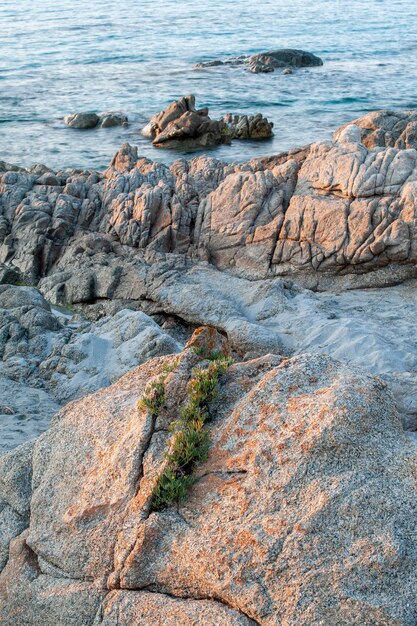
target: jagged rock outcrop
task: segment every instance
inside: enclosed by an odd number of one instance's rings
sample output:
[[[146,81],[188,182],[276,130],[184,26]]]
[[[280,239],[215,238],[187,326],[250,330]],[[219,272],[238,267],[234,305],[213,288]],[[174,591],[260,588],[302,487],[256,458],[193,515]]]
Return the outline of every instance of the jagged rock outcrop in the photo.
[[[211,119],[208,114],[208,108],[197,110],[195,106],[195,98],[192,94],[172,102],[165,110],[154,116],[143,130],[142,133],[153,140],[153,144],[157,147],[193,149],[200,148],[206,148],[229,142],[227,127],[223,120],[216,121]]]
[[[40,434],[45,430],[51,417],[63,403],[109,385],[130,369],[156,355],[167,354],[180,350],[181,345],[146,314],[136,310],[119,309],[114,315],[103,318],[94,323],[82,319],[71,321],[71,314],[64,315],[51,311],[49,304],[35,288],[0,285],[0,453],[14,446],[20,441]]]
[[[248,71],[255,73],[267,73],[272,72],[277,68],[291,68],[312,67],[323,66],[323,61],[318,56],[306,51],[295,49],[280,49],[278,50],[255,54],[250,56],[242,56],[223,60],[219,59],[197,63],[194,68],[199,69],[210,67],[216,67],[222,65],[243,65],[247,67]]]
[[[30,500],[30,514],[24,531],[11,542],[9,557],[0,577],[0,620],[6,626],[15,625],[18,618],[28,626],[83,626],[118,623],[127,626],[137,622],[156,626],[168,623],[262,625],[291,624],[355,624],[413,626],[417,616],[415,592],[417,548],[415,525],[417,446],[404,435],[395,405],[383,382],[325,356],[302,355],[289,360],[271,355],[231,366],[221,379],[219,395],[210,405],[208,460],[195,469],[196,481],[185,501],[153,513],[150,509],[153,487],[162,468],[172,435],[167,426],[177,419],[187,399],[187,390],[194,368],[209,365],[191,346],[178,355],[151,360],[127,374],[114,385],[63,409],[47,433],[37,440],[26,470],[33,473]],[[137,402],[152,382],[164,373],[164,399],[156,415]],[[0,464],[0,481],[19,485],[19,478],[5,478]]]
[[[88,129],[98,127],[106,128],[116,126],[128,126],[128,118],[123,112],[114,112],[110,111],[99,114],[93,113],[82,113],[84,112],[70,114],[64,117],[64,123],[68,126],[75,129]]]
[[[353,124],[360,128],[362,142],[367,148],[384,147],[390,147],[400,149],[417,149],[417,111],[395,111],[383,110],[370,113],[350,123],[349,125]],[[345,125],[335,133],[336,140],[348,125]]]
[[[252,139],[256,140],[268,138],[273,135],[273,123],[270,122],[259,113],[254,116],[226,114],[223,118],[231,133],[231,139]]]
[[[70,272],[74,257],[88,247],[88,255],[96,261],[96,268],[73,278],[74,301],[111,297],[124,271],[126,257],[136,258],[138,264],[143,263],[143,253],[180,255],[187,259],[208,261],[219,269],[251,279],[289,277],[306,286],[320,289],[338,285],[346,288],[392,284],[416,275],[415,190],[417,175],[417,153],[413,148],[367,147],[362,143],[359,127],[351,125],[337,133],[334,142],[322,142],[290,153],[237,165],[224,163],[208,157],[177,161],[170,167],[138,157],[136,148],[125,144],[104,173],[68,170],[39,174],[29,171],[8,171],[0,175],[0,262],[15,268],[32,281],[66,268]],[[104,267],[112,257],[119,257],[118,272]],[[97,279],[97,265],[103,278]],[[76,293],[82,283],[84,292]],[[65,282],[71,284],[68,273]]]
[[[224,143],[229,143],[234,139],[251,139],[255,140],[264,139],[272,136],[273,123],[269,121],[260,114],[254,116],[226,114],[221,120],[212,120],[208,115],[208,108],[196,110],[195,105],[195,98],[192,94],[171,103],[165,110],[154,116],[141,133],[153,140],[153,144],[158,147],[193,149],[210,147]]]

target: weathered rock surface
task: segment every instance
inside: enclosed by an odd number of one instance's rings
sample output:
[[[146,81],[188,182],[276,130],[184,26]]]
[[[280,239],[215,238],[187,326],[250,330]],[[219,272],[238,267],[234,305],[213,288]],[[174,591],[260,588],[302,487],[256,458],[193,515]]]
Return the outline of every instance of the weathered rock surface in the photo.
[[[0,262],[16,269],[33,281],[52,273],[64,257],[69,265],[85,245],[84,233],[89,233],[89,253],[104,265],[109,254],[120,258],[118,274],[122,275],[128,246],[140,264],[143,252],[178,254],[191,259],[204,259],[220,269],[253,279],[289,276],[308,287],[327,288],[337,285],[350,288],[391,284],[416,275],[415,190],[417,175],[417,153],[413,148],[367,147],[361,142],[359,126],[351,125],[336,134],[335,141],[316,144],[290,153],[237,165],[223,163],[209,157],[200,157],[187,162],[179,160],[170,167],[138,158],[136,149],[125,143],[105,173],[67,171],[39,175],[29,172],[8,171],[0,175]],[[95,271],[74,277],[73,291],[82,290],[77,297],[88,302],[89,293],[100,292],[102,297],[111,297],[118,279],[109,268],[107,279],[97,281]]]
[[[99,114],[93,113],[76,113],[68,115],[64,117],[64,123],[72,128],[79,129],[88,129],[98,127],[106,128],[116,126],[128,126],[128,118],[123,112],[114,112],[110,111]]]
[[[328,625],[355,624],[412,626],[417,619],[416,586],[417,544],[415,526],[417,446],[404,435],[394,401],[382,381],[325,356],[303,355],[288,360],[272,355],[231,366],[221,381],[220,393],[211,407],[209,459],[196,470],[197,481],[184,502],[156,513],[149,511],[149,499],[171,437],[166,427],[179,416],[193,368],[204,363],[191,347],[177,356],[154,359],[127,374],[113,386],[67,406],[34,446],[32,490],[27,530],[11,542],[9,558],[0,578],[0,622],[11,626],[19,617],[26,626],[110,624],[193,624]],[[137,404],[147,385],[165,371],[165,402],[155,419]]]
[[[95,113],[83,113],[81,112],[68,115],[64,117],[64,123],[72,128],[79,129],[86,129],[93,128],[97,126],[99,122],[99,116]]]
[[[210,118],[208,114],[208,108],[197,110],[195,106],[195,98],[192,94],[171,103],[165,110],[154,116],[146,127],[142,131],[144,135],[152,139],[154,145],[158,147],[191,149],[212,147],[228,141],[227,126],[222,120],[217,121]]]
[[[414,286],[365,297],[357,292],[336,298],[298,290],[287,278],[316,289],[389,286],[416,275],[415,197],[417,152],[412,148],[364,147],[361,126],[352,124],[337,131],[335,139],[277,156],[234,165],[206,157],[176,162],[170,167],[138,157],[136,149],[125,143],[105,172],[62,170],[54,172],[41,164],[26,170],[11,167],[0,174],[0,259],[3,281],[26,280],[37,285],[50,303],[83,306],[92,321],[74,328],[34,302],[27,309],[19,305],[2,310],[0,385],[3,399],[0,403],[2,432],[13,430],[12,440],[36,427],[33,434],[39,434],[59,404],[115,381],[120,374],[153,355],[176,351],[188,336],[171,337],[137,309],[165,324],[167,315],[177,317],[187,325],[211,324],[227,332],[234,350],[244,359],[270,351],[292,355],[304,350],[333,353],[384,376],[395,393],[409,429],[417,428],[417,407],[409,392],[417,386],[415,353]],[[415,113],[398,114],[403,128],[413,123]],[[387,126],[393,114],[380,114],[374,128]],[[114,322],[100,318],[117,314]],[[372,315],[366,314],[372,301]]]
[[[417,111],[395,111],[383,110],[370,113],[360,118],[349,124],[353,124],[359,128],[362,142],[367,148],[381,147],[403,149],[417,149]],[[347,125],[335,132],[336,140],[345,129]]]
[[[63,403],[109,385],[130,369],[154,356],[178,351],[182,346],[148,316],[140,311],[123,309],[111,317],[105,317],[92,324],[86,320],[71,321],[71,314],[63,315],[53,311],[36,288],[0,285],[0,430],[1,436],[0,451],[13,447],[19,441],[38,435],[44,431],[51,417]]]
[[[259,113],[254,116],[226,114],[223,118],[231,133],[231,139],[252,139],[256,140],[268,138],[273,135],[273,123],[270,122]]]
[[[249,56],[244,56],[222,60],[218,59],[197,63],[194,67],[198,69],[209,67],[216,67],[222,65],[243,65],[247,66],[248,71],[255,73],[267,73],[272,72],[277,68],[293,68],[312,67],[323,66],[323,61],[318,56],[306,51],[295,49],[281,49],[274,51],[270,51]]]
[[[0,457],[0,572],[8,561],[10,542],[27,528],[29,524],[31,489],[33,443],[29,442],[12,451]]]
[[[221,120],[212,120],[208,115],[208,108],[196,110],[195,105],[195,97],[190,95],[173,102],[164,111],[154,116],[142,132],[147,137],[153,140],[154,145],[161,147],[191,149],[211,147],[223,143],[229,143],[234,139],[251,139],[255,140],[264,139],[272,136],[273,123],[269,121],[260,114],[254,116],[226,114]]]
[[[114,626],[117,622],[117,626],[130,626],[137,623],[143,626],[154,626],[158,625],[169,626],[195,626],[199,624],[206,626],[253,626],[253,621],[248,619],[239,612],[212,600],[196,600],[176,598],[158,593],[152,593],[145,591],[123,591],[111,591],[106,597],[103,603],[102,614],[97,617],[94,626]]]

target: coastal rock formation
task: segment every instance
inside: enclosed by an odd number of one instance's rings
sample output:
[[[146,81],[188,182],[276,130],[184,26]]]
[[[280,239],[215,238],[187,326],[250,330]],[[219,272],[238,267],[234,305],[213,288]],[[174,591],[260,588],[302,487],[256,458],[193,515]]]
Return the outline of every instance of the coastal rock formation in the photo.
[[[157,355],[168,354],[180,350],[181,346],[177,341],[165,332],[147,315],[139,311],[125,309],[92,323],[82,319],[71,321],[71,315],[54,312],[36,288],[0,285],[0,415],[1,451],[14,446],[17,441],[38,435],[45,430],[51,417],[63,403],[109,385],[135,366]]]
[[[257,140],[271,137],[273,124],[260,114],[254,116],[226,114],[221,120],[211,120],[208,115],[208,108],[196,110],[195,105],[195,98],[192,94],[171,103],[165,110],[154,116],[141,133],[153,140],[153,144],[158,147],[192,149],[212,147],[224,143],[229,143],[234,139],[252,139]]]
[[[99,116],[95,113],[74,113],[64,117],[64,123],[72,128],[79,129],[86,129],[93,128],[97,126],[99,122]]]
[[[413,149],[364,146],[359,126],[351,125],[336,133],[334,141],[322,142],[284,154],[237,165],[220,162],[205,156],[188,161],[178,160],[170,167],[138,157],[136,148],[125,143],[105,172],[64,170],[57,172],[8,171],[0,174],[0,263],[15,268],[31,282],[65,269],[65,290],[72,293],[70,302],[91,302],[98,298],[112,298],[123,275],[127,257],[141,266],[145,252],[154,255],[153,264],[164,261],[164,254],[180,255],[183,260],[204,260],[221,270],[250,279],[291,277],[304,286],[322,289],[338,285],[349,288],[393,284],[416,275],[416,206],[417,152]],[[71,279],[71,269],[78,254],[90,259],[82,271]],[[167,116],[161,124],[167,130],[172,122]],[[414,114],[409,114],[408,126],[413,123]]]
[[[272,72],[277,68],[293,68],[312,67],[323,66],[323,61],[318,56],[306,51],[295,49],[278,49],[280,50],[270,51],[249,56],[242,56],[223,60],[219,59],[197,63],[195,66],[196,69],[211,67],[216,67],[222,65],[244,65],[251,73],[267,73]]]
[[[335,132],[334,136],[336,140],[347,127],[353,124],[360,129],[360,140],[367,148],[384,147],[390,147],[400,149],[417,149],[417,111],[395,111],[383,110],[370,113],[342,127]]]
[[[231,132],[231,139],[252,139],[256,140],[270,138],[273,134],[273,123],[269,121],[259,113],[254,116],[226,114],[223,118]]]
[[[303,355],[290,359],[270,355],[230,366],[219,382],[219,393],[209,406],[209,458],[194,470],[195,482],[184,501],[153,512],[151,496],[173,436],[167,425],[177,420],[187,400],[190,380],[196,369],[210,366],[192,346],[178,355],[151,360],[125,375],[115,385],[67,406],[30,450],[16,449],[0,465],[0,484],[7,485],[2,497],[11,510],[19,506],[23,520],[20,525],[6,519],[4,536],[10,543],[9,557],[0,576],[0,622],[5,625],[79,626],[141,623],[156,626],[168,623],[261,625],[292,624],[355,624],[413,626],[417,617],[415,592],[417,548],[415,525],[417,446],[404,435],[394,402],[382,381],[325,356]],[[153,381],[162,380],[164,395],[156,413],[138,402]],[[31,494],[21,488],[24,473],[32,473]],[[8,470],[17,455],[20,459],[15,475]]]
[[[193,149],[210,147],[228,142],[227,127],[223,121],[212,120],[208,115],[208,108],[197,110],[195,106],[195,98],[192,94],[171,103],[167,109],[154,116],[142,132],[146,136],[152,139],[155,146],[160,147]]]
[[[116,126],[124,126],[128,125],[128,118],[124,113],[118,112],[110,112],[112,111],[99,114],[93,113],[75,113],[64,117],[64,123],[71,128],[80,129],[88,129],[98,127],[106,128]]]

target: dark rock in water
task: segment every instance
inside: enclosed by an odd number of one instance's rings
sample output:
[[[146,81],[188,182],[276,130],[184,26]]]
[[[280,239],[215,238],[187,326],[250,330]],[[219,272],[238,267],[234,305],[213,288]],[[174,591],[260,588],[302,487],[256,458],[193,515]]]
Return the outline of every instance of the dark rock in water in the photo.
[[[253,55],[247,60],[251,64],[260,64],[277,68],[291,67],[295,68],[306,67],[315,67],[323,65],[323,61],[314,54],[300,50],[294,49],[281,49],[283,50],[271,51],[254,55]]]
[[[322,59],[312,53],[296,49],[281,49],[274,51],[270,51],[245,57],[239,57],[222,60],[217,59],[212,61],[207,61],[196,64],[194,67],[198,69],[217,66],[226,64],[229,65],[247,65],[248,72],[257,73],[267,73],[272,72],[277,68],[288,68],[315,67],[324,65]],[[292,73],[288,71],[283,73]]]
[[[99,124],[102,128],[106,128],[116,126],[128,126],[128,117],[124,113],[120,112],[113,112],[105,112],[100,115],[100,119]]]
[[[248,70],[252,73],[269,73],[274,72],[274,68],[272,65],[268,65],[260,62],[249,63]]]
[[[88,129],[98,127],[106,128],[116,126],[124,126],[128,125],[128,118],[123,112],[112,112],[111,111],[102,113],[99,115],[95,113],[76,113],[69,115],[64,118],[64,123],[72,128],[79,129]]]
[[[64,118],[64,123],[72,128],[79,129],[86,129],[93,128],[97,126],[99,122],[99,116],[94,113],[76,113],[69,115]]]

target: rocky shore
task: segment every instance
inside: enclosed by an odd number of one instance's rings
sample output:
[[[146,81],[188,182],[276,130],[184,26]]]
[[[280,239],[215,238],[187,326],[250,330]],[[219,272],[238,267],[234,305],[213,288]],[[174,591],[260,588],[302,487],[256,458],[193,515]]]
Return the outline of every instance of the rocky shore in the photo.
[[[123,144],[106,171],[52,170],[40,164],[27,169],[0,162],[0,432],[4,432],[0,474],[0,623],[9,626],[251,625],[414,625],[417,621],[417,543],[415,530],[417,458],[417,199],[417,112],[374,112],[336,131],[332,140],[241,164],[228,164],[206,156],[176,161],[171,167],[139,157],[134,146]],[[214,394],[199,401],[209,448],[198,463],[183,467],[190,484],[186,496],[156,511],[152,506],[155,489],[183,435],[184,413],[192,404],[196,377],[212,372],[213,362],[228,355]]]

